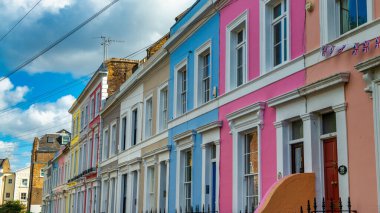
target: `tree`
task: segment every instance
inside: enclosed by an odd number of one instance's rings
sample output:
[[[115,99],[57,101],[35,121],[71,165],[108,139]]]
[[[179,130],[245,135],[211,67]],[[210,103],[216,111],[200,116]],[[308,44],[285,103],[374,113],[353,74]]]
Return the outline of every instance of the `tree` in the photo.
[[[20,213],[25,211],[25,205],[23,204],[18,200],[16,201],[8,201],[0,207],[0,213]]]

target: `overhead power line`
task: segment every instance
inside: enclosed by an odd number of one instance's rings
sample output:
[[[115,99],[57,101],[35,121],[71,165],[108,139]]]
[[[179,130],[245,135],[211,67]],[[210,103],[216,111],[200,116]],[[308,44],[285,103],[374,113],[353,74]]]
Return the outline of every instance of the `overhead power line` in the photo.
[[[16,27],[16,26],[20,24],[29,13],[36,7],[37,7],[37,5],[43,0],[39,0],[24,16],[14,25],[11,29],[0,38],[0,42],[12,32]]]
[[[117,2],[120,0],[114,0],[106,6],[89,18],[85,21],[69,32],[57,40],[41,51],[37,54],[33,56],[18,66],[13,70],[9,72],[4,76],[0,78],[0,81],[4,80],[4,79],[9,77],[18,71],[32,62],[36,59],[50,50],[63,41],[67,38],[86,25],[98,16],[108,9]]]

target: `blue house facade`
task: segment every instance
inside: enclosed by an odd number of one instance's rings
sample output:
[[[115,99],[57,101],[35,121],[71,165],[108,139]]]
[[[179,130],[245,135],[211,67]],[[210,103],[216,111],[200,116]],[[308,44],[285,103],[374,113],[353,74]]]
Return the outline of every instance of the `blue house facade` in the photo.
[[[168,142],[171,146],[169,167],[170,171],[168,199],[169,212],[191,209],[203,208],[217,210],[218,203],[219,159],[219,129],[221,124],[218,120],[218,109],[212,106],[218,103],[215,99],[218,95],[219,73],[219,13],[212,2],[207,0],[199,0],[187,11],[183,15],[171,29],[171,37],[165,48],[170,52],[169,109],[169,123]]]

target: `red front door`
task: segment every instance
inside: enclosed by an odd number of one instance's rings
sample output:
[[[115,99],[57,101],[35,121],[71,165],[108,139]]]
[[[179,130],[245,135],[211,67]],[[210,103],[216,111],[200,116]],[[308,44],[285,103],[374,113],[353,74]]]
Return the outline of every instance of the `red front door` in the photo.
[[[325,194],[326,206],[330,206],[331,200],[333,200],[334,201],[334,205],[336,208],[339,200],[339,191],[338,174],[338,170],[337,147],[337,143],[336,138],[333,138],[331,139],[324,140],[323,144],[324,156],[324,174],[325,190]]]

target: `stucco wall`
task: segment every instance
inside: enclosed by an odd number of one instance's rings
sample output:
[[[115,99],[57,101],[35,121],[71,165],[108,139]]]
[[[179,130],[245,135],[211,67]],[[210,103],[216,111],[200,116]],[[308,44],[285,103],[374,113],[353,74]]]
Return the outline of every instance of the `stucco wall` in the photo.
[[[361,73],[355,70],[354,66],[360,62],[379,54],[379,50],[371,49],[369,53],[365,54],[360,53],[356,56],[352,56],[351,51],[346,51],[345,53],[322,62],[307,69],[307,76],[306,80],[308,84],[338,72],[350,72],[350,81],[345,87],[345,96],[347,104],[347,109],[346,114],[347,118],[348,156],[348,169],[350,188],[350,195],[353,208],[361,212],[377,212],[377,197],[376,167],[373,120],[373,105],[371,97],[363,91],[366,86]],[[361,195],[366,194],[366,196]]]
[[[233,175],[231,172],[233,168],[233,162],[232,158],[233,144],[232,137],[226,116],[228,114],[247,106],[261,101],[265,101],[271,98],[287,92],[304,85],[305,75],[305,71],[301,71],[263,88],[257,91],[238,99],[219,108],[219,118],[223,123],[220,133],[221,134],[220,151],[220,166],[220,179],[220,192],[220,212],[232,212],[232,199]],[[276,130],[273,124],[276,120],[276,114],[275,109],[266,107],[264,111],[264,125],[261,130],[260,149],[260,156],[261,154],[260,165],[261,197],[266,193],[269,188],[276,180],[276,135],[274,134]]]

